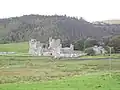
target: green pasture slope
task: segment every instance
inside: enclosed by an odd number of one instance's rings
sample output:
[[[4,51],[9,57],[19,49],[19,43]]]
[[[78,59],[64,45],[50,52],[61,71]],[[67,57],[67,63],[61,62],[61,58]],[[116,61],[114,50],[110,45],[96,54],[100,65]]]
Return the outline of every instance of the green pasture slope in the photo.
[[[59,60],[53,59],[49,57],[30,57],[26,56],[22,57],[12,56],[6,57],[8,56],[0,56],[0,90],[120,90],[120,60],[112,60],[112,68],[110,71],[109,62],[108,60],[82,60],[84,61],[76,60],[69,60],[65,59]]]
[[[26,42],[22,42],[24,43],[16,43],[4,44],[0,44],[0,52],[12,52],[23,53],[27,53],[28,51],[28,43]]]

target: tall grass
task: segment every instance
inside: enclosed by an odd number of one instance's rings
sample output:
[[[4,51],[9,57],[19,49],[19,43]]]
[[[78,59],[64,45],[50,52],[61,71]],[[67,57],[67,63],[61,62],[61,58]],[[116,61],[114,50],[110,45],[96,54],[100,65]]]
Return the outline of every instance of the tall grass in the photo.
[[[78,75],[82,75],[98,73],[108,73],[109,71],[109,61],[107,60],[90,60],[86,61],[76,60],[68,60],[64,59],[60,60],[53,59],[49,57],[26,57],[22,56],[20,57],[15,56],[7,57],[1,56],[0,59],[0,83],[11,83],[25,81],[31,82],[38,81],[43,81],[57,79],[61,79],[66,77],[70,77]],[[112,70],[109,72],[118,72],[120,67],[120,60],[112,60]]]

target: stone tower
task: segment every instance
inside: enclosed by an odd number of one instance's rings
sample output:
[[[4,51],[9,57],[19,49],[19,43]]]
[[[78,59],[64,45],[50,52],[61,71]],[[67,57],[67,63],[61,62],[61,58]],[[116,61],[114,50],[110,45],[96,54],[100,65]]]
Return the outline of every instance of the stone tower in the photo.
[[[37,46],[36,48],[37,44],[37,43],[36,39],[31,39],[29,42],[29,54],[36,55],[37,53],[36,54]]]
[[[70,48],[73,52],[74,48],[74,45],[72,44],[70,44]]]
[[[50,37],[49,40],[49,48],[51,49],[55,49],[60,46],[61,43],[60,39],[52,39],[52,37]]]

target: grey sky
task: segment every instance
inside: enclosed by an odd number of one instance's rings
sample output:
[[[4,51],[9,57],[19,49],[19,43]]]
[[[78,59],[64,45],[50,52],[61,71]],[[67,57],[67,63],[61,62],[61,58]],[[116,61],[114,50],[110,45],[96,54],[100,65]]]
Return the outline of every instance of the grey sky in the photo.
[[[73,16],[82,17],[87,20],[90,21],[104,20],[111,19],[120,19],[120,14],[119,7],[120,9],[119,3],[120,5],[120,0],[1,0],[0,3],[0,18],[5,18],[17,16],[32,14],[49,15],[53,15],[55,14],[62,15],[66,14],[68,16]]]

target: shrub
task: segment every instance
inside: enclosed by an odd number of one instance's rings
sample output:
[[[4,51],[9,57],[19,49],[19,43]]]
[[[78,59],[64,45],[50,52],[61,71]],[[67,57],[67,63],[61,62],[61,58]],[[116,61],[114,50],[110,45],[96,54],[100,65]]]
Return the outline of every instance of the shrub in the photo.
[[[110,50],[108,46],[106,46],[104,47],[107,52],[108,55],[110,52]],[[111,53],[115,53],[115,49],[113,48],[111,48]]]
[[[95,55],[95,52],[91,46],[90,48],[86,48],[85,51],[86,54],[87,52],[87,55],[91,55],[91,56]]]

